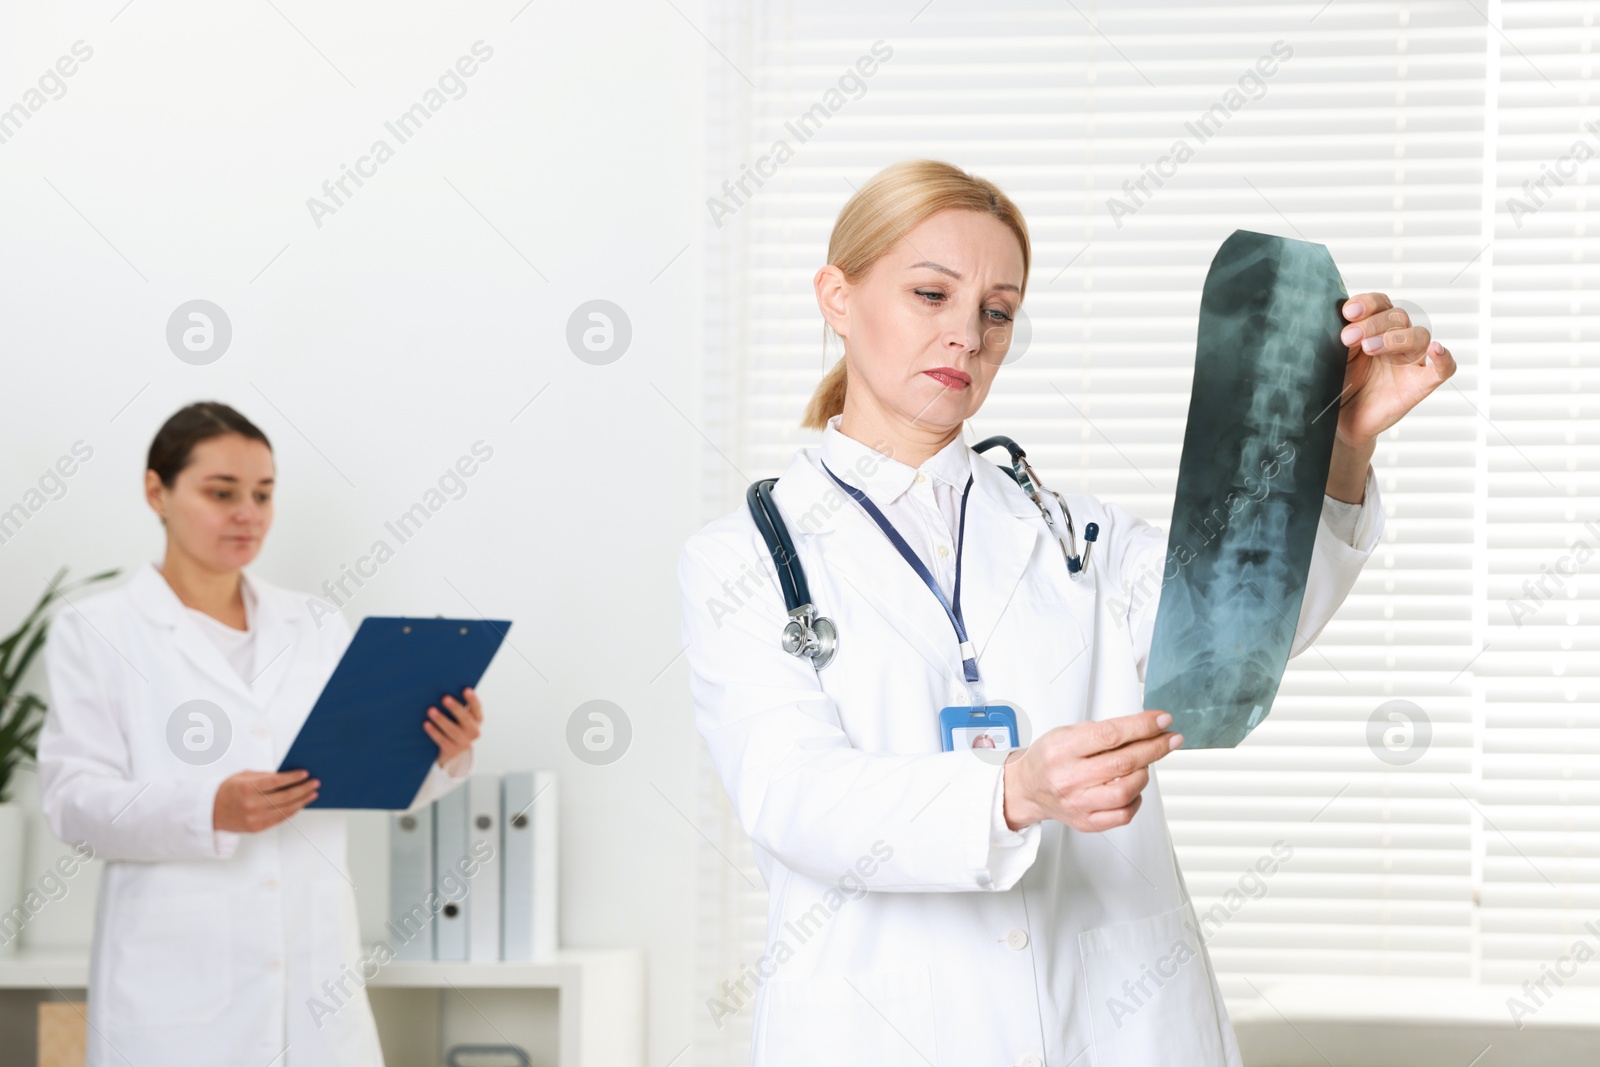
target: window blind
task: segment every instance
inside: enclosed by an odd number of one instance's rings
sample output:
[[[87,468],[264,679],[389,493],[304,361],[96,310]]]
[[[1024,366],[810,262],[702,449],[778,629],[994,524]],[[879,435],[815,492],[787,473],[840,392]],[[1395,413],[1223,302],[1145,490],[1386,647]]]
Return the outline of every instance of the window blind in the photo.
[[[1600,547],[1600,477],[1597,473],[1596,247],[1584,231],[1584,164],[1519,226],[1505,199],[1562,157],[1600,111],[1589,96],[1596,3],[1306,3],[931,4],[892,15],[846,2],[747,5],[716,0],[708,5],[706,179],[705,519],[739,507],[749,479],[781,473],[796,448],[816,438],[796,425],[815,384],[841,351],[825,342],[811,287],[839,207],[874,172],[903,157],[940,157],[998,183],[1025,212],[1035,255],[1018,343],[972,429],[1016,437],[1049,485],[1114,501],[1162,527],[1169,521],[1189,396],[1201,284],[1213,253],[1236,227],[1326,243],[1352,292],[1379,290],[1403,300],[1458,359],[1459,372],[1382,440],[1374,462],[1388,527],[1352,594],[1312,648],[1291,662],[1271,715],[1238,750],[1177,752],[1157,770],[1175,842],[1231,1011],[1246,1010],[1281,982],[1339,976],[1520,984],[1600,913],[1600,754],[1596,673],[1596,566],[1566,579],[1520,627],[1507,604],[1583,538]],[[709,760],[703,760],[696,1063],[745,1064],[750,1010],[714,1026],[703,1001],[763,953],[765,891]],[[876,45],[892,53],[842,91],[840,78]],[[1262,856],[1281,860],[1269,877],[1255,871]]]
[[[1600,308],[1597,234],[1584,223],[1593,206],[1588,157],[1600,154],[1600,105],[1593,75],[1598,5],[1517,1],[1504,3],[1494,145],[1494,241],[1486,270],[1490,283],[1488,395],[1480,425],[1485,521],[1482,554],[1481,651],[1473,667],[1481,698],[1482,897],[1480,957],[1483,979],[1517,985],[1552,970],[1565,984],[1600,985],[1600,964],[1562,964],[1578,940],[1600,947],[1600,898],[1600,674],[1594,653],[1600,648],[1600,462]]]

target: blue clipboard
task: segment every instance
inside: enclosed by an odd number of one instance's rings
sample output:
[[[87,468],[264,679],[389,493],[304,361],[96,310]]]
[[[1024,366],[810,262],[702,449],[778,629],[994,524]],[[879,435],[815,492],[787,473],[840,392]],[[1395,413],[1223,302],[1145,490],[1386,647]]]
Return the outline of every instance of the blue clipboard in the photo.
[[[476,687],[511,626],[511,621],[391,617],[366,617],[362,622],[277,770],[304,769],[321,782],[317,797],[307,808],[404,810],[411,804],[440,751],[422,727],[430,705],[450,714],[440,698],[447,692],[460,701],[463,688]]]

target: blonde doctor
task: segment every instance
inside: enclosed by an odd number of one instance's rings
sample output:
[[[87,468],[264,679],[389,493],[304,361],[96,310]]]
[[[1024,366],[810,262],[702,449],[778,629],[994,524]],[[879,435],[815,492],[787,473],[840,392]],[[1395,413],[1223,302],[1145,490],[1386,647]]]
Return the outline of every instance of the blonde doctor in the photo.
[[[1031,248],[1021,213],[996,186],[944,163],[914,160],[885,169],[842,208],[814,288],[824,321],[844,340],[845,355],[819,386],[803,424],[822,430],[820,446],[800,448],[773,490],[818,607],[839,629],[838,655],[822,670],[779,647],[787,611],[766,546],[743,506],[690,537],[679,560],[683,621],[696,721],[770,889],[766,953],[704,996],[712,1016],[753,1010],[753,1062],[761,1067],[1014,1064],[1086,1067],[1238,1067],[1237,1046],[1207,953],[1189,930],[1194,918],[1149,766],[1181,744],[1163,711],[1139,711],[1157,596],[1128,597],[1129,586],[1164,569],[1166,533],[1091,495],[1066,498],[1081,531],[1093,520],[1101,529],[1087,574],[1074,581],[1036,506],[995,462],[972,453],[963,424],[980,409],[1003,359],[1027,282]],[[1384,527],[1370,461],[1376,437],[1455,370],[1448,352],[1375,292],[1349,299],[1342,339],[1352,346],[1336,444],[1294,651],[1303,651],[1343,601]],[[953,600],[959,563],[959,602],[988,701],[1015,706],[1030,729],[1011,753],[941,752],[939,709],[971,703],[951,618],[882,529],[833,476],[866,495]]]
[[[326,605],[244,573],[272,525],[275,471],[270,443],[259,429],[226,404],[197,402],[175,413],[150,446],[145,496],[167,529],[164,560],[139,566],[125,587],[68,605],[53,620],[45,652],[52,704],[37,746],[43,811],[57,837],[90,845],[106,865],[100,885],[88,986],[88,1065],[379,1067],[383,1060],[363,983],[374,965],[360,947],[342,811],[304,810],[320,784],[300,772],[274,772],[351,637],[347,623]],[[464,705],[448,695],[416,719],[440,749],[412,807],[443,795],[471,774],[483,707],[469,689]]]

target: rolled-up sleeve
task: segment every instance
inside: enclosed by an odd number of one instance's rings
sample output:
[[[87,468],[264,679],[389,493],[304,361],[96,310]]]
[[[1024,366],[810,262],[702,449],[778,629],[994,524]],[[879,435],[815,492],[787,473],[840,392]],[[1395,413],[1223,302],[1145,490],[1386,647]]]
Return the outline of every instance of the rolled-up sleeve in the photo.
[[[1350,592],[1382,534],[1385,522],[1374,471],[1369,463],[1361,503],[1341,502],[1324,494],[1294,640],[1289,654],[1292,658],[1308,648],[1325,627]],[[1109,529],[1100,535],[1109,553],[1109,567],[1118,576],[1119,600],[1134,647],[1139,678],[1144,680],[1164,579],[1182,560],[1168,551],[1169,539],[1167,532],[1113,504],[1105,506]]]
[[[1003,771],[996,782],[995,795],[991,811],[989,872],[994,881],[1007,885],[1013,885],[1036,859],[1042,835],[1040,824],[1032,824],[1019,831],[1010,829],[1004,814],[1004,776]]]
[[[1364,484],[1363,497],[1359,504],[1338,501],[1325,495],[1294,641],[1290,653],[1291,658],[1301,653],[1319,636],[1353,588],[1384,530],[1385,522],[1374,471],[1369,463]]]
[[[407,811],[414,811],[447,794],[462,784],[473,772],[475,765],[475,746],[459,754],[442,766],[437,759],[430,765],[428,773]]]

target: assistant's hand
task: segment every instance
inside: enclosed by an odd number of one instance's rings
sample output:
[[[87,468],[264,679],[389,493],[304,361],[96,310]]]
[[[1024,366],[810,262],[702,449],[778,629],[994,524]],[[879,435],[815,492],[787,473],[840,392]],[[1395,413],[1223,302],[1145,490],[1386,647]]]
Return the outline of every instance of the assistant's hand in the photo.
[[[1456,371],[1456,362],[1441,342],[1432,339],[1426,327],[1412,325],[1407,311],[1394,307],[1386,293],[1365,293],[1348,298],[1341,310],[1350,323],[1341,331],[1340,340],[1350,346],[1336,433],[1337,444],[1358,449],[1368,448],[1383,431],[1387,430]]]
[[[446,715],[435,706],[428,708],[429,719],[422,724],[428,735],[439,746],[440,752],[436,762],[442,767],[457,756],[469,750],[480,734],[483,715],[482,705],[474,689],[468,687],[462,691],[467,701],[465,705],[447,693],[442,701],[451,714]]]
[[[213,809],[213,829],[244,833],[255,833],[272,827],[294,815],[318,795],[320,780],[308,779],[309,771],[301,769],[286,772],[242,771],[227,778],[219,786],[215,795]]]
[[[1130,823],[1142,800],[1141,792],[1149,780],[1148,765],[1168,754],[1182,743],[1182,735],[1163,732],[1172,719],[1165,711],[1152,710],[1098,721],[1089,721],[1051,729],[1022,751],[1009,755],[1004,770],[1004,809],[1007,825],[1014,830],[1051,818],[1084,832],[1097,832]]]

